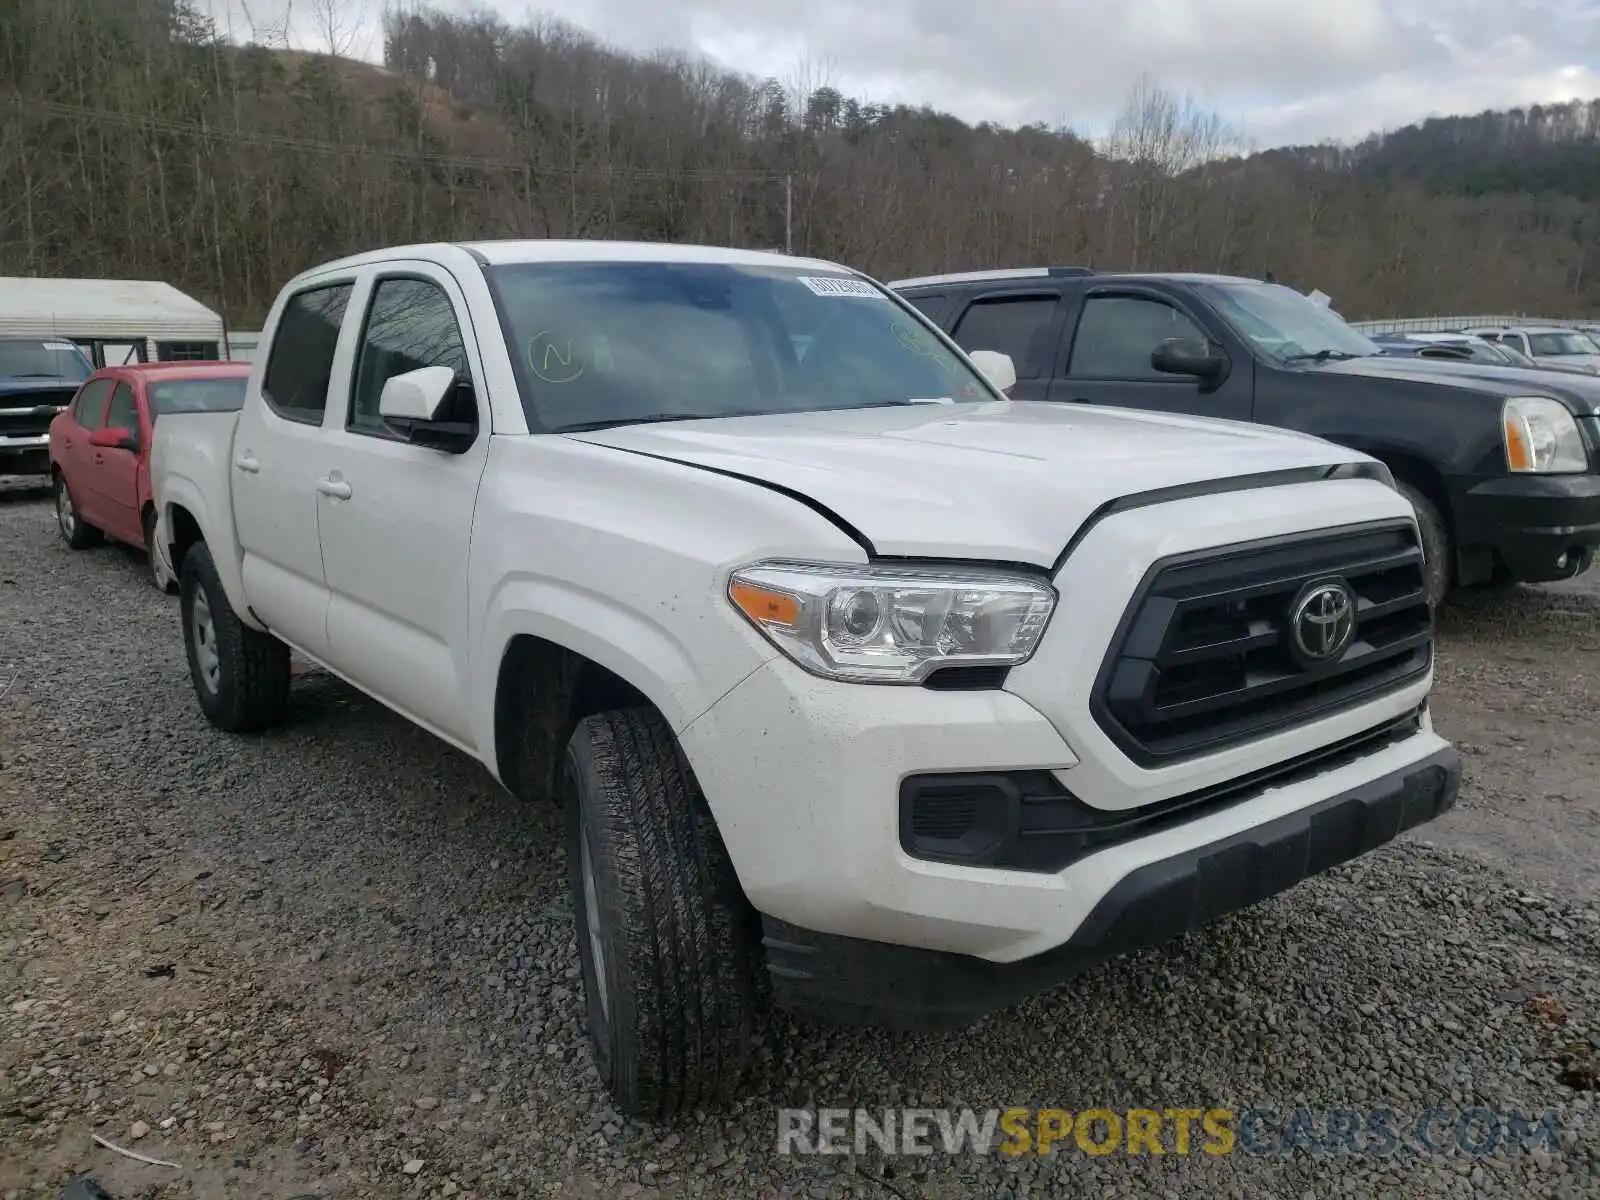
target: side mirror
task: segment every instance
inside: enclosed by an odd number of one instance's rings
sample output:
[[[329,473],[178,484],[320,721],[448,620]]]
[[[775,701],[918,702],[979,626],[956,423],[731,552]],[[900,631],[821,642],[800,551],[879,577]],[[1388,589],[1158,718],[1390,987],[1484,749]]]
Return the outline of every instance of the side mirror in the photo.
[[[974,350],[967,355],[972,362],[997,390],[1008,394],[1017,381],[1017,376],[1014,364],[1010,356],[1000,352],[985,350]]]
[[[138,432],[118,427],[108,427],[91,431],[88,438],[89,445],[98,448],[122,449],[137,453],[139,446]]]
[[[453,369],[442,366],[429,366],[391,377],[385,381],[379,400],[379,415],[390,428],[410,443],[454,453],[462,453],[473,444],[477,435],[476,421],[459,421],[452,410],[458,406],[466,381],[458,381]]]
[[[1160,343],[1151,355],[1151,365],[1156,371],[1166,374],[1191,376],[1203,382],[1214,384],[1226,377],[1230,366],[1227,357],[1205,340],[1196,338],[1171,338]]]

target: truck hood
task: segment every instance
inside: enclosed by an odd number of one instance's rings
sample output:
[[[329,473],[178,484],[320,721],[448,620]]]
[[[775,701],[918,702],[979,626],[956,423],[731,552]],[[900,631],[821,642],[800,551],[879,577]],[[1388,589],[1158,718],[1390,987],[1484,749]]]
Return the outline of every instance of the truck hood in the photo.
[[[1396,356],[1392,357],[1366,357],[1306,367],[1310,371],[1379,380],[1401,380],[1413,382],[1430,382],[1502,398],[1517,395],[1539,395],[1561,399],[1579,416],[1600,414],[1600,377],[1572,372],[1493,365],[1473,362]]]
[[[82,381],[61,377],[40,377],[26,376],[0,378],[0,396],[12,396],[36,393],[45,393],[53,396],[63,391],[73,395],[81,385]]]
[[[988,402],[956,405],[917,405],[624,426],[566,435],[582,441],[739,476],[798,494],[827,509],[867,539],[877,554],[921,557],[959,557],[1051,566],[1089,516],[1110,501],[1138,493],[1268,472],[1372,461],[1365,456],[1317,438],[1245,423],[1037,402]]]

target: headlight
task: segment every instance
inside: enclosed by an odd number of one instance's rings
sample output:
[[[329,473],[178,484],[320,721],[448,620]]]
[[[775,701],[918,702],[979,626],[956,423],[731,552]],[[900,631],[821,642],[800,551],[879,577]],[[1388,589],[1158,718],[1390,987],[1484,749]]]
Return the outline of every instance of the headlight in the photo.
[[[995,570],[898,568],[767,561],[734,571],[727,590],[731,602],[786,655],[814,674],[845,681],[917,684],[941,667],[1015,665],[1027,660],[1037,646],[1055,605],[1055,590],[1044,580]]]
[[[1544,473],[1583,472],[1588,469],[1587,451],[1577,425],[1570,411],[1558,401],[1547,397],[1509,397],[1503,407],[1503,436],[1508,468],[1514,473]]]

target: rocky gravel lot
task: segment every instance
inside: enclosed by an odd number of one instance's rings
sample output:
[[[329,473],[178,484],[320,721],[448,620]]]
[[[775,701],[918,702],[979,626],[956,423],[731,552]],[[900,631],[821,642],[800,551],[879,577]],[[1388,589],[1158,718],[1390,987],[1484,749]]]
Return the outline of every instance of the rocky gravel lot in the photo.
[[[1464,603],[1444,620],[1436,721],[1466,752],[1470,779],[1459,810],[1411,838],[1172,947],[1125,960],[962,1034],[908,1038],[779,1024],[767,1033],[749,1096],[734,1110],[653,1128],[621,1120],[605,1105],[579,1025],[578,981],[556,813],[515,803],[472,762],[321,673],[299,679],[292,723],[266,737],[229,738],[206,727],[189,691],[174,600],[147,587],[136,555],[115,546],[75,555],[60,542],[44,490],[0,490],[0,1197],[57,1198],[72,1177],[87,1171],[113,1198],[792,1196],[1010,1200],[1026,1196],[1588,1196],[1600,1195],[1600,764],[1600,593],[1586,581]],[[1560,1136],[1530,1154],[1088,1156],[1069,1146],[1053,1155],[777,1156],[777,1106],[1329,1109],[1556,1111]],[[178,1167],[141,1164],[94,1143],[93,1135]]]

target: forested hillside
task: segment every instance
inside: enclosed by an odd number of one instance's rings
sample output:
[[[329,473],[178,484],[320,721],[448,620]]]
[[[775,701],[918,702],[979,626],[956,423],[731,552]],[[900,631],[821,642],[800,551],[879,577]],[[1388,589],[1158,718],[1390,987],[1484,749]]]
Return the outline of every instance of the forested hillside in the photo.
[[[558,22],[514,28],[491,18],[417,14],[387,23],[383,67],[281,48],[228,46],[185,0],[0,0],[0,272],[166,278],[220,308],[234,327],[253,327],[285,277],[317,261],[378,244],[445,238],[520,236],[640,237],[777,247],[849,261],[880,276],[1041,262],[1259,273],[1330,293],[1346,316],[1473,310],[1600,314],[1600,158],[1591,106],[1430,122],[1350,149],[1302,148],[1246,157],[1220,121],[1146,84],[1135,89],[1113,136],[1098,148],[1065,130],[975,127],[933,110],[863,104],[823,85],[741,78],[677,56],[620,56]]]

